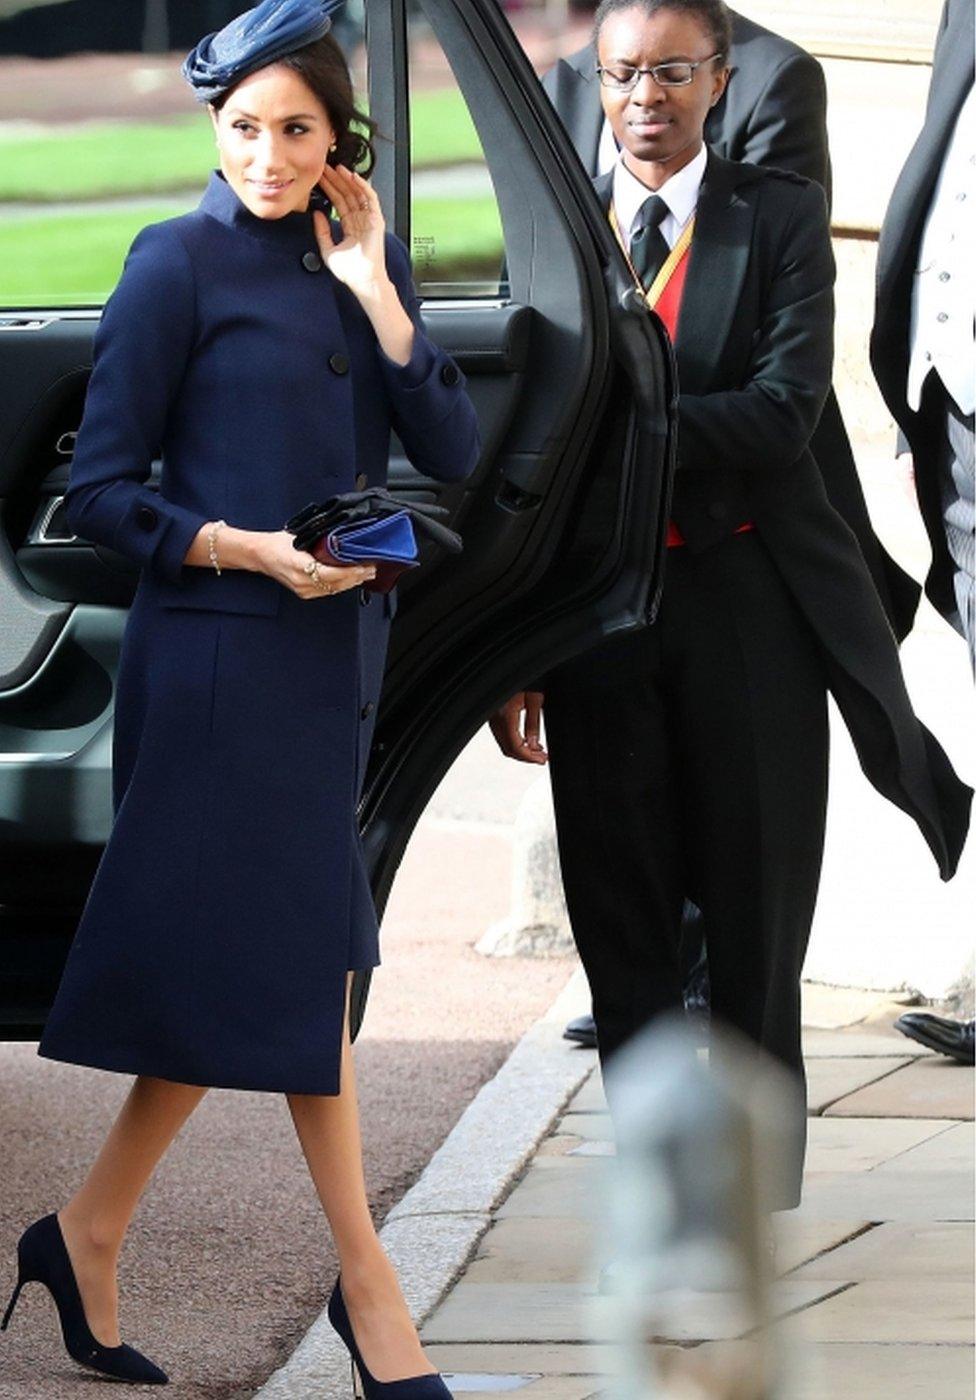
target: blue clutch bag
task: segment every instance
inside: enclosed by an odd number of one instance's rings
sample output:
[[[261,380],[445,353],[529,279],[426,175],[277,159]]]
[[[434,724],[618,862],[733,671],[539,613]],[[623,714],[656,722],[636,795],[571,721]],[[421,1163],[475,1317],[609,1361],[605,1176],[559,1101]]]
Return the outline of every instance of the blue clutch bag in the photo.
[[[460,537],[436,518],[448,514],[441,506],[405,504],[384,489],[373,488],[365,491],[345,493],[321,503],[312,502],[285,523],[285,528],[295,533],[294,546],[329,564],[344,565],[372,562],[376,567],[376,577],[364,586],[371,591],[385,593],[392,588],[402,573],[418,564],[418,550],[414,527],[415,523],[451,553],[458,553],[462,546]]]

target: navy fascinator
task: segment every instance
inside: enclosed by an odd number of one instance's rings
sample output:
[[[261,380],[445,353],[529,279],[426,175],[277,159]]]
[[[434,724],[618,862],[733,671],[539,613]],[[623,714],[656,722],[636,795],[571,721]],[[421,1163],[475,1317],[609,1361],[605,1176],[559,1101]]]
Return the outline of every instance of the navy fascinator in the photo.
[[[204,37],[187,56],[180,71],[193,88],[198,102],[211,101],[244,77],[321,38],[331,27],[331,15],[345,0],[263,0],[258,5],[238,16],[221,29]]]

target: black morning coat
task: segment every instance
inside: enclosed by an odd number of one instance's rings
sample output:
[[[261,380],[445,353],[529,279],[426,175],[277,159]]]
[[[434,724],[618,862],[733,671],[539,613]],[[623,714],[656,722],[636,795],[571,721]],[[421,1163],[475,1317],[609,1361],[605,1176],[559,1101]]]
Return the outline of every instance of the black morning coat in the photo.
[[[405,246],[387,233],[387,270],[416,328],[410,361],[401,367],[385,355],[357,298],[322,264],[309,211],[266,220],[250,213],[216,171],[197,210],[141,231],[96,332],[93,368],[67,490],[68,520],[77,534],[127,555],[142,568],[123,636],[115,699],[113,765],[115,818],[38,1051],[55,1059],[208,1086],[337,1094],[347,971],[378,962],[377,929],[356,821],[356,806],[381,683],[393,601],[357,589],[304,599],[264,573],[183,563],[189,544],[209,519],[254,531],[276,531],[307,502],[386,481],[391,427],[419,470],[445,480],[470,473],[479,453],[477,421],[458,365],[425,335]],[[160,491],[147,485],[153,458],[162,449]]]
[[[884,400],[912,450],[919,501],[933,551],[933,559],[925,590],[940,613],[951,618],[958,611],[953,582],[955,567],[948,552],[941,503],[938,454],[943,425],[909,409],[906,396],[910,349],[912,284],[920,242],[934,189],[959,111],[974,81],[974,13],[972,0],[950,0],[943,9],[935,50],[928,102],[923,127],[896,184],[880,234],[877,267],[875,320],[871,338],[871,363]]]
[[[678,461],[671,515],[691,552],[706,550],[751,520],[818,642],[828,684],[852,736],[863,770],[879,792],[915,819],[946,880],[954,873],[967,833],[972,790],[958,779],[940,745],[915,717],[904,684],[894,637],[854,534],[830,502],[808,444],[831,379],[834,269],[825,197],[819,185],[795,175],[727,161],[709,151],[675,341],[679,389]],[[594,181],[602,205],[610,210],[612,171]]]
[[[826,87],[821,65],[802,48],[731,10],[732,44],[728,60],[732,73],[724,95],[710,112],[705,125],[705,144],[725,159],[779,168],[817,181],[830,197],[831,178],[826,125]],[[832,503],[854,531],[899,641],[911,628],[920,592],[918,585],[890,558],[873,531],[851,448],[834,391],[830,389],[810,443]],[[550,68],[542,83],[563,121],[588,173],[596,175],[599,139],[604,117],[595,67],[596,47],[589,45]]]

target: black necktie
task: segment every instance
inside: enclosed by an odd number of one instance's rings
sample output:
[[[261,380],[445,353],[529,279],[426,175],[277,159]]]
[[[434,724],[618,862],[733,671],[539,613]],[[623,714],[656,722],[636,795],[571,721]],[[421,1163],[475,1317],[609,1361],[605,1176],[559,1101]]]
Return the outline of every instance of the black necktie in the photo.
[[[670,248],[660,229],[661,224],[670,211],[664,200],[657,195],[650,195],[640,207],[636,224],[631,235],[630,254],[631,260],[645,290],[649,289],[659,271],[669,256]]]

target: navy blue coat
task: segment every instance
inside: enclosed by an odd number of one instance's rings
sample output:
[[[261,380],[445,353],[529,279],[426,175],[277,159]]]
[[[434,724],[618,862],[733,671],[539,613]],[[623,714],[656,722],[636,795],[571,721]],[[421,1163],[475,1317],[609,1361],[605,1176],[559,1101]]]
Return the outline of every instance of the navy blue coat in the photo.
[[[51,1058],[198,1085],[337,1094],[346,972],[379,962],[376,922],[354,815],[381,684],[392,601],[357,590],[304,600],[264,573],[184,565],[187,549],[203,524],[218,518],[243,529],[274,531],[310,500],[386,481],[391,427],[419,471],[444,480],[470,473],[480,450],[475,414],[458,366],[424,334],[405,245],[387,234],[387,269],[416,328],[411,359],[402,367],[385,356],[355,296],[320,263],[310,211],[265,221],[251,214],[216,171],[197,210],[140,232],[95,337],[94,364],[67,491],[68,522],[78,535],[121,552],[142,566],[123,639],[115,705],[113,792],[115,818],[38,1051]],[[147,486],[152,460],[162,450],[160,492]]]

